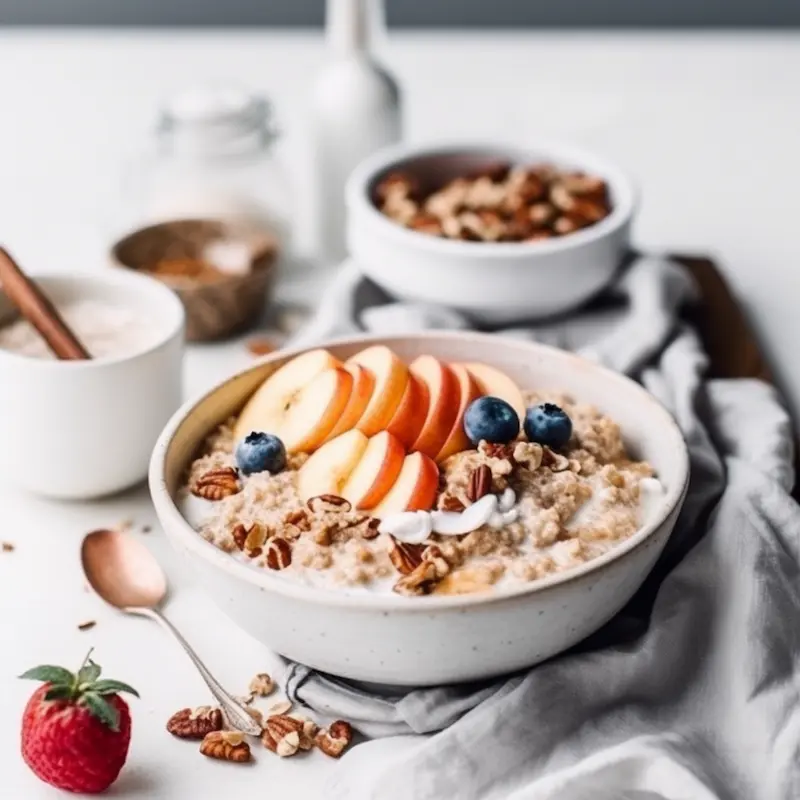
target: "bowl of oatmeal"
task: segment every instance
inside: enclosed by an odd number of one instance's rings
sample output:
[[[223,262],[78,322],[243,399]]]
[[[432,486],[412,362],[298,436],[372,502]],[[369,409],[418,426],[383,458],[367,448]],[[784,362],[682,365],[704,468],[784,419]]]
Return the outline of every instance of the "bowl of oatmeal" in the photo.
[[[20,315],[0,290],[0,471],[8,482],[45,496],[69,499],[86,499],[112,494],[145,479],[151,451],[161,429],[181,403],[184,314],[179,300],[171,291],[153,279],[116,270],[106,269],[82,274],[36,274],[35,281],[92,356],[91,360],[57,360],[34,328]]]
[[[681,433],[668,412],[638,384],[576,356],[547,346],[472,333],[442,332],[384,338],[364,337],[333,342],[322,348],[270,355],[180,410],[164,430],[151,460],[150,485],[156,509],[170,540],[230,618],[276,652],[327,672],[355,679],[400,685],[421,685],[477,679],[529,666],[575,644],[611,618],[640,586],[667,541],[681,507],[688,482],[688,455]]]
[[[543,143],[521,147],[479,143],[438,147],[405,145],[388,148],[361,163],[351,175],[346,192],[349,251],[361,270],[390,294],[405,300],[450,305],[484,321],[509,322],[547,316],[575,308],[607,286],[620,266],[630,246],[630,230],[638,202],[632,181],[617,166],[594,154],[563,144]]]

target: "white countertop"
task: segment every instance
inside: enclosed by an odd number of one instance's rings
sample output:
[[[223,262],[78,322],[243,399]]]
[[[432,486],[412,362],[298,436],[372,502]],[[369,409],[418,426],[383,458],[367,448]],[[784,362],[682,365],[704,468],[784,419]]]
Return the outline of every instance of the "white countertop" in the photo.
[[[405,88],[409,138],[567,138],[607,154],[637,178],[644,198],[635,236],[644,247],[717,254],[744,299],[798,415],[800,411],[800,317],[795,308],[800,287],[796,184],[800,174],[800,104],[800,34],[545,34],[396,34],[385,48],[385,57]],[[30,269],[100,268],[123,160],[143,146],[156,104],[169,91],[214,78],[234,78],[266,91],[274,102],[285,137],[281,147],[302,199],[307,177],[303,102],[322,53],[316,35],[283,32],[0,32],[0,240]],[[317,797],[336,764],[322,756],[282,761],[259,749],[256,767],[222,766],[199,757],[193,744],[173,741],[163,729],[167,717],[178,708],[207,701],[203,686],[173,642],[147,621],[120,618],[83,590],[77,548],[84,532],[132,518],[138,527],[155,524],[145,488],[96,504],[60,504],[34,499],[4,485],[0,487],[0,539],[15,542],[16,552],[0,554],[0,752],[4,753],[0,796],[30,800],[62,796],[35,780],[17,756],[20,711],[33,686],[12,678],[29,666],[50,661],[76,667],[90,645],[109,675],[135,684],[143,698],[133,702],[134,732],[130,761],[113,795],[128,798],[211,798],[220,795]],[[270,655],[245,634],[233,628],[179,569],[157,527],[145,539],[168,568],[173,589],[169,614],[233,692],[243,691],[252,673],[273,667]],[[187,394],[193,394],[248,360],[242,348],[235,345],[192,349],[187,359]],[[294,295],[319,291],[318,281],[294,285]],[[91,618],[99,622],[92,631],[78,632],[77,624]],[[302,246],[308,231],[301,221],[298,238]]]

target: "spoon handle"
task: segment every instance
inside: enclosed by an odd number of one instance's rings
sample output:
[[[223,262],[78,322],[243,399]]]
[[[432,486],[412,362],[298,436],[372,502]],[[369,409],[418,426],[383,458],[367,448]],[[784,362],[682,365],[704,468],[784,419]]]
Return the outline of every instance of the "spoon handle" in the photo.
[[[260,736],[262,729],[250,715],[242,704],[227,692],[212,675],[193,649],[180,633],[166,617],[156,609],[144,608],[128,608],[128,612],[148,617],[155,620],[164,628],[169,631],[180,644],[194,664],[207,685],[212,694],[219,704],[227,721],[234,729],[250,735]]]

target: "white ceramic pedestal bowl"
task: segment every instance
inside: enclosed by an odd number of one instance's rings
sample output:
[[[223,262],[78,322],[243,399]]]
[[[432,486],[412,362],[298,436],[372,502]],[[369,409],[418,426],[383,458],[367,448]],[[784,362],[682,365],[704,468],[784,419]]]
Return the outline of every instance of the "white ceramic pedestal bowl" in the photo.
[[[622,608],[647,576],[672,531],[688,485],[688,455],[682,436],[671,416],[644,389],[628,379],[568,353],[545,346],[475,333],[444,332],[393,337],[364,337],[333,342],[327,348],[342,360],[370,343],[386,344],[405,360],[426,352],[449,361],[474,360],[489,362],[508,373],[525,389],[556,388],[595,405],[622,424],[625,440],[634,456],[650,461],[667,491],[661,508],[638,533],[598,559],[531,584],[490,594],[409,598],[391,594],[351,594],[311,587],[237,560],[201,538],[182,517],[174,500],[189,464],[209,431],[237,411],[267,376],[298,351],[273,355],[227,380],[196,401],[184,406],[167,425],[153,453],[149,481],[157,513],[171,542],[198,574],[200,583],[231,619],[274,651],[318,669],[352,679],[396,685],[426,685],[479,679],[530,666],[571,646],[600,627]]]
[[[455,145],[437,148],[404,145],[385,149],[361,163],[352,173],[346,189],[348,246],[351,256],[365,274],[391,294],[403,300],[449,305],[487,323],[504,323],[554,315],[577,307],[610,283],[630,246],[630,227],[637,204],[633,184],[617,167],[590,153],[561,144],[542,144],[521,148],[496,145]],[[571,234],[545,241],[496,243],[450,240],[406,229],[380,212],[373,199],[375,187],[386,174],[401,170],[419,179],[423,185],[440,186],[452,178],[475,171],[499,160],[521,165],[545,162],[602,177],[608,185],[613,211],[597,224]]]

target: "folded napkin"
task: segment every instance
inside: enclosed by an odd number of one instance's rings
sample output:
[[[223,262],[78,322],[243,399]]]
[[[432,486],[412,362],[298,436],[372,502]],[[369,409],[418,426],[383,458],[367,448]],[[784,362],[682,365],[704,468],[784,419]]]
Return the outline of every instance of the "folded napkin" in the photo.
[[[690,491],[676,529],[650,577],[624,610],[601,630],[569,652],[522,673],[478,684],[408,690],[368,687],[320,674],[300,665],[288,664],[287,689],[292,699],[325,715],[350,719],[369,740],[348,752],[338,765],[324,796],[354,800],[488,800],[725,799],[800,798],[800,510],[789,495],[793,481],[791,425],[773,388],[756,380],[704,380],[706,357],[680,311],[696,295],[692,279],[680,266],[661,257],[635,257],[604,296],[571,316],[497,331],[574,350],[640,380],[676,417],[688,442],[693,466]],[[450,309],[393,301],[350,266],[344,267],[319,310],[294,344],[309,344],[359,331],[391,334],[427,328],[472,328],[469,318]]]

